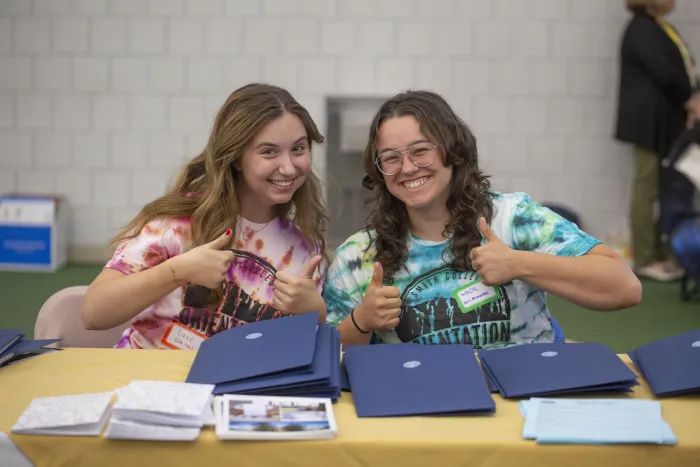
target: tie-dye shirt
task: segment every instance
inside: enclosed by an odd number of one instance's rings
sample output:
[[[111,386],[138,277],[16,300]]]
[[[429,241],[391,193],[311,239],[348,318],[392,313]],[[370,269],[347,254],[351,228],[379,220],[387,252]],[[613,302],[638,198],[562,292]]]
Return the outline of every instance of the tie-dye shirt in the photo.
[[[301,275],[311,258],[318,253],[311,253],[299,229],[293,222],[277,218],[268,224],[257,224],[241,219],[239,232],[233,246],[234,258],[228,271],[224,295],[216,309],[211,311],[203,305],[210,290],[202,286],[190,285],[184,289],[179,288],[162,298],[135,317],[130,328],[126,330],[116,348],[152,348],[197,349],[202,341],[214,334],[245,323],[287,316],[272,306],[276,272],[281,271],[294,275]],[[148,269],[189,250],[192,243],[192,230],[190,221],[185,219],[151,220],[138,236],[120,244],[106,267],[128,274]],[[323,261],[313,277],[320,293],[325,270]],[[248,240],[243,240],[245,231]]]
[[[402,304],[399,325],[393,329],[374,332],[372,338],[375,343],[394,343],[443,344],[464,343],[471,344],[476,348],[497,348],[526,343],[553,341],[554,332],[546,302],[546,293],[524,281],[516,280],[506,284],[492,287],[485,286],[474,271],[458,272],[450,268],[451,255],[448,241],[437,242],[429,241],[410,235],[408,239],[408,257],[405,268],[395,272],[393,285],[400,289]],[[524,193],[504,194],[493,192],[494,218],[491,223],[492,232],[513,249],[563,256],[583,256],[600,241],[581,231],[577,226],[532,200]],[[376,234],[373,230],[363,230],[348,238],[336,251],[335,258],[328,271],[323,293],[327,308],[327,321],[334,325],[340,324],[361,302],[372,276],[376,250],[370,239]]]

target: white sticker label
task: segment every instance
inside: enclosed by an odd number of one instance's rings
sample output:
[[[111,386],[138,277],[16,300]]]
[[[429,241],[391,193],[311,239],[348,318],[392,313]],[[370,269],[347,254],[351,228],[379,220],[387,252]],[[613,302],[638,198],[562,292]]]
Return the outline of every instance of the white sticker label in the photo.
[[[202,342],[206,340],[206,336],[195,332],[179,323],[173,323],[167,332],[162,342],[167,346],[174,349],[193,350],[198,350]]]
[[[463,313],[471,311],[480,306],[498,299],[501,298],[500,292],[493,287],[485,285],[480,280],[476,280],[457,290],[453,293],[454,298],[456,299]]]

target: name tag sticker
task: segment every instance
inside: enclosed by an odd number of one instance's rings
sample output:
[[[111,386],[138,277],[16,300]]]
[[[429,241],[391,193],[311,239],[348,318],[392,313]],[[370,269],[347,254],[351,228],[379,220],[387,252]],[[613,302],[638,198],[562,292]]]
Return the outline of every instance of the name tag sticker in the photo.
[[[166,331],[161,341],[161,344],[171,349],[192,350],[198,350],[202,342],[207,339],[206,335],[195,330],[187,327],[178,322],[172,322]]]
[[[479,278],[458,289],[453,292],[453,296],[457,301],[462,313],[466,313],[472,311],[481,306],[497,300],[501,298],[500,289],[484,285]]]

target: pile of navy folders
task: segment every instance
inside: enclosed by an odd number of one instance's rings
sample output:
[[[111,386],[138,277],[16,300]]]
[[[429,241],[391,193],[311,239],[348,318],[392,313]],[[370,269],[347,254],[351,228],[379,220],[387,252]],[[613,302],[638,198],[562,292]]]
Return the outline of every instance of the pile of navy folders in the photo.
[[[342,369],[347,372],[347,383],[345,389],[352,391],[358,417],[403,416],[435,414],[488,414],[495,411],[495,404],[491,394],[496,392],[505,398],[524,398],[578,393],[629,392],[638,382],[635,374],[608,346],[598,343],[564,344],[564,343],[523,345],[478,352],[481,368],[471,345],[383,345],[346,347]]]
[[[48,347],[58,341],[61,339],[55,339],[33,340],[27,339],[24,330],[20,329],[0,329],[0,367],[10,365],[42,354],[61,350],[60,348]]]
[[[337,402],[341,392],[340,377],[341,346],[339,333],[336,328],[319,322],[319,313],[311,313],[255,322],[219,333],[204,341],[198,350],[185,382],[214,385],[213,395],[231,394],[324,398]]]
[[[655,396],[659,397],[676,396],[684,394],[700,392],[700,329],[695,329],[655,341],[640,347],[627,354],[645,378]]]

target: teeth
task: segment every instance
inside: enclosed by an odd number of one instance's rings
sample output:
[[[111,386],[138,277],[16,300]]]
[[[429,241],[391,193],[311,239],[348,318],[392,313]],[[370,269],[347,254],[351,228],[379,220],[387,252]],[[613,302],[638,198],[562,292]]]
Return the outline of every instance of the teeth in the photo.
[[[410,190],[419,188],[421,186],[427,182],[428,178],[429,177],[424,177],[419,179],[406,182],[403,183],[404,186]]]
[[[293,181],[294,180],[283,181],[275,180],[271,180],[271,183],[281,187],[288,187],[292,185]]]

